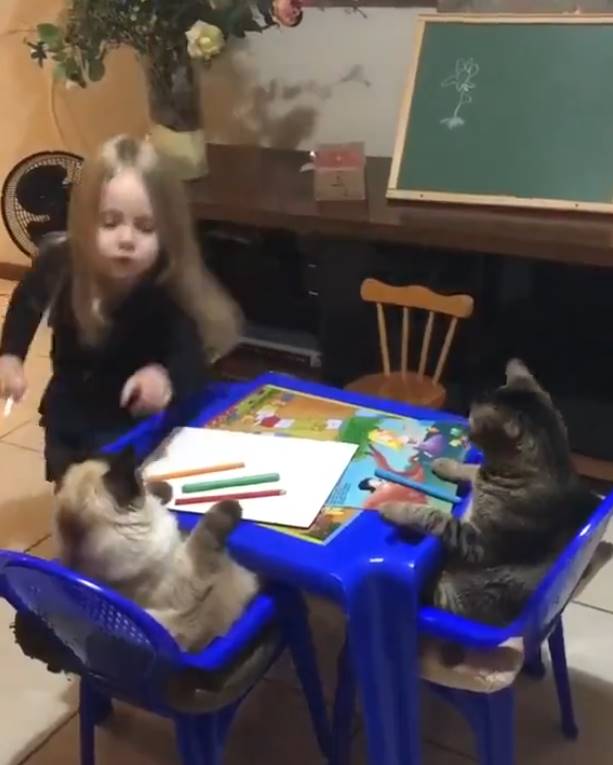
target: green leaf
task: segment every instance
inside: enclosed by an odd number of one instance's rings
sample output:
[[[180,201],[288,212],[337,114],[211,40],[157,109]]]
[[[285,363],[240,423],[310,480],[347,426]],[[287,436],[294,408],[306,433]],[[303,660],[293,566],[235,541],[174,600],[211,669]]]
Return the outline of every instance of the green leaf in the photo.
[[[37,25],[37,31],[42,42],[49,46],[56,46],[61,45],[63,36],[62,31],[59,27],[53,24],[45,23]]]
[[[225,20],[226,24],[226,33],[241,38],[245,37],[245,31],[254,21],[253,13],[250,6],[239,4],[230,7]]]
[[[252,21],[247,21],[243,24],[243,28],[246,33],[251,31],[256,32],[263,32],[267,28],[259,23],[254,19],[250,20]]]
[[[93,59],[88,62],[88,76],[91,81],[94,82],[100,81],[105,75],[105,67],[104,62],[100,59]]]

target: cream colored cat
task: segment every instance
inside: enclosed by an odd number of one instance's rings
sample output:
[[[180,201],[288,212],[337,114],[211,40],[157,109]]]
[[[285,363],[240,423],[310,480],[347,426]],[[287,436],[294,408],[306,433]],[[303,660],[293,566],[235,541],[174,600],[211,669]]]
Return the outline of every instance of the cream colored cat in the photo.
[[[188,536],[181,535],[174,515],[164,507],[161,499],[170,500],[170,488],[165,484],[146,487],[140,477],[134,456],[131,452],[89,460],[70,467],[56,489],[55,529],[62,562],[86,576],[105,583],[140,605],[167,628],[181,646],[189,650],[199,650],[216,637],[227,632],[259,589],[256,576],[232,560],[225,547],[227,537],[241,519],[241,506],[235,501],[226,501],[213,506]]]

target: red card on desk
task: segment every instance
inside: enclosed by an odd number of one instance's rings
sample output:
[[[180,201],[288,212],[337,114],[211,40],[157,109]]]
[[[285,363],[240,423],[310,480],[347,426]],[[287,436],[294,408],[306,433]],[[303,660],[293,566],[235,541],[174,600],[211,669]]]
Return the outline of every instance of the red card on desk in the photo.
[[[323,144],[318,147],[315,153],[315,159],[314,163],[316,169],[334,169],[338,168],[357,169],[363,168],[365,164],[364,147],[362,143],[352,143],[348,144]]]
[[[318,146],[314,154],[314,188],[315,198],[320,201],[351,200],[362,200],[366,199],[365,178],[365,162],[364,145],[360,143],[349,143],[345,144],[323,144]]]

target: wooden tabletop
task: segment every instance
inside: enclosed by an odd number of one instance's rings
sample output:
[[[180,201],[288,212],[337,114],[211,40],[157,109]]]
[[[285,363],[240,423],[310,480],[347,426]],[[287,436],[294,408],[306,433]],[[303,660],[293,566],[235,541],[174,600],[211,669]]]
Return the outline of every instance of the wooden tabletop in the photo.
[[[237,146],[209,145],[210,172],[207,178],[188,184],[194,213],[199,219],[269,228],[281,228],[303,234],[318,234],[331,237],[411,244],[457,250],[543,259],[571,264],[585,264],[613,267],[613,220],[607,215],[470,206],[396,202],[388,201],[385,196],[390,162],[388,158],[369,158],[367,166],[368,199],[364,202],[316,202],[313,197],[312,171],[299,172],[308,159],[304,152]]]

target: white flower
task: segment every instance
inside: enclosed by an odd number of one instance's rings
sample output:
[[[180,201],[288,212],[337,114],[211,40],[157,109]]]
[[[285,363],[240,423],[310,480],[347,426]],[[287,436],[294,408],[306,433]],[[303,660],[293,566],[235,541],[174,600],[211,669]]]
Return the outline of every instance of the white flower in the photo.
[[[187,47],[189,56],[194,59],[210,60],[221,52],[225,44],[225,40],[222,32],[217,26],[209,24],[199,19],[185,34],[188,42]]]

